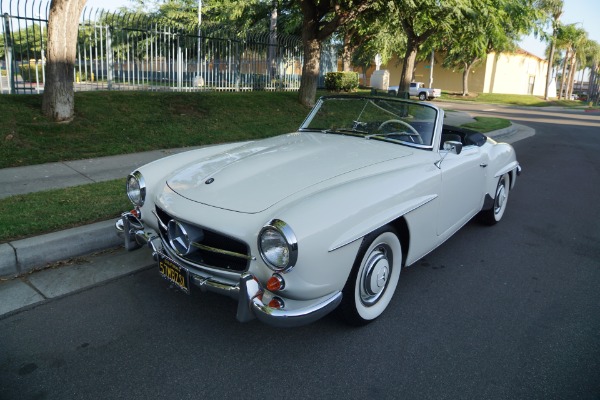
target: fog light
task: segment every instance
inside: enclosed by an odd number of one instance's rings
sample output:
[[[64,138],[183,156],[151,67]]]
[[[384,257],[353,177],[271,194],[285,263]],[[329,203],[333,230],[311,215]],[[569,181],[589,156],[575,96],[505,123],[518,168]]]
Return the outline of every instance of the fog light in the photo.
[[[278,291],[284,289],[285,285],[285,283],[281,275],[277,274],[273,274],[269,279],[266,286],[269,291],[273,292]]]
[[[284,302],[281,298],[277,297],[273,297],[269,303],[268,306],[271,308],[277,309],[281,309],[285,306]]]

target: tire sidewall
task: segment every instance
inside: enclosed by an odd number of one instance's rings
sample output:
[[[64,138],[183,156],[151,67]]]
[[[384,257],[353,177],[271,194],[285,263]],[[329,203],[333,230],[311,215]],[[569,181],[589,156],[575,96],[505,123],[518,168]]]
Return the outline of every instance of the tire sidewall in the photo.
[[[506,210],[508,198],[509,196],[510,186],[508,174],[503,174],[499,179],[496,190],[494,201],[494,205],[491,211],[495,222],[499,222],[502,218]],[[500,194],[500,188],[504,185],[504,193],[505,191],[504,199],[502,199],[502,205],[497,213],[496,211],[496,206],[498,201],[498,197]]]
[[[357,325],[364,325],[374,320],[383,313],[389,304],[393,296],[399,281],[402,264],[402,248],[395,230],[389,226],[385,226],[370,234],[365,237],[358,253],[350,275],[343,291],[343,298],[341,307],[343,315],[348,322]],[[367,305],[363,303],[360,292],[361,278],[366,267],[369,256],[380,246],[388,248],[391,253],[391,261],[389,255],[387,258],[390,266],[389,277],[384,288],[382,293],[375,303],[371,305]]]

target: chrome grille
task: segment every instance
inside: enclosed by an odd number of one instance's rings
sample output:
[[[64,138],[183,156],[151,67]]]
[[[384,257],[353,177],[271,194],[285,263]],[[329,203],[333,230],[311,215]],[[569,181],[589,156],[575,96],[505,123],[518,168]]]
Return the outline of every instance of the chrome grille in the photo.
[[[196,251],[186,255],[177,254],[171,246],[167,234],[167,224],[174,218],[158,207],[156,207],[156,215],[159,220],[159,227],[160,233],[164,246],[181,259],[195,265],[212,268],[216,268],[229,271],[242,272],[247,270],[250,258],[250,254],[249,247],[243,242],[238,240],[206,228],[200,225],[193,225],[203,230],[203,237],[197,247]]]

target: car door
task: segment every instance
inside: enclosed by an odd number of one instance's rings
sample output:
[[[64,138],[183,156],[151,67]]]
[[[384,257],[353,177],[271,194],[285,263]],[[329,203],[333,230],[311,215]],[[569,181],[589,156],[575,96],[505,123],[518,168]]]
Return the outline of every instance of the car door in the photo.
[[[440,157],[444,159],[438,164],[440,168],[442,177],[441,181],[440,200],[438,209],[437,228],[437,236],[448,236],[461,227],[480,210],[483,204],[486,169],[488,162],[486,154],[477,146],[465,146],[459,154],[440,150]]]

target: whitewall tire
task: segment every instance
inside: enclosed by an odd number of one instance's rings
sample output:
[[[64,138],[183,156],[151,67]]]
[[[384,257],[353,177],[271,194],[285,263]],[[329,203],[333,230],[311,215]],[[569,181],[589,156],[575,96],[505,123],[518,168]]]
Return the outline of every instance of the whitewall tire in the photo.
[[[391,301],[399,280],[402,264],[402,247],[396,233],[391,226],[386,226],[366,236],[363,241],[350,275],[343,291],[341,310],[345,319],[349,322],[356,325],[363,325],[372,321],[381,315]]]
[[[499,179],[494,196],[494,200],[493,207],[488,210],[483,210],[481,213],[481,220],[488,225],[493,225],[499,222],[502,218],[506,210],[510,187],[510,179],[508,174],[504,174]]]

